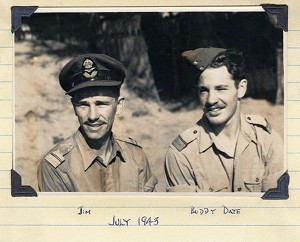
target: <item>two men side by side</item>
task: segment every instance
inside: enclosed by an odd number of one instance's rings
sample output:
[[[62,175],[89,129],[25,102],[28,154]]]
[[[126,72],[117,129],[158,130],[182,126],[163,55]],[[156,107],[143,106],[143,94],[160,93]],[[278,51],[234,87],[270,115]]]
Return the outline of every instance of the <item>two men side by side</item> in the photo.
[[[167,191],[178,192],[264,192],[271,188],[277,187],[277,180],[284,173],[283,150],[283,143],[278,133],[274,131],[263,117],[241,113],[241,100],[247,91],[247,82],[245,75],[244,58],[240,52],[218,48],[201,48],[187,51],[182,54],[199,72],[197,81],[198,93],[203,113],[202,117],[195,126],[182,133],[173,141],[168,150],[165,161],[165,173],[167,185]],[[125,69],[122,64],[110,57],[103,54],[85,54],[72,59],[63,69],[60,74],[59,79],[61,86],[71,98],[72,105],[79,122],[80,127],[72,136],[58,144],[46,154],[39,167],[38,179],[41,191],[66,192],[141,192],[154,191],[158,180],[151,172],[148,160],[139,143],[131,138],[117,136],[112,130],[115,117],[123,110],[124,98],[120,96],[120,89],[125,77]]]

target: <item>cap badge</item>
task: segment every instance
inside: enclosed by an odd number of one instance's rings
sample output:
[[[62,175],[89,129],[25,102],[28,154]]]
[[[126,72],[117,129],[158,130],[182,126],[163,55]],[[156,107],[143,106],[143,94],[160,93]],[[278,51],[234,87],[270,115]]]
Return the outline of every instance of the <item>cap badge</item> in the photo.
[[[98,73],[97,67],[96,66],[94,62],[90,59],[85,59],[85,60],[82,65],[82,73],[84,77],[89,78],[94,78]]]

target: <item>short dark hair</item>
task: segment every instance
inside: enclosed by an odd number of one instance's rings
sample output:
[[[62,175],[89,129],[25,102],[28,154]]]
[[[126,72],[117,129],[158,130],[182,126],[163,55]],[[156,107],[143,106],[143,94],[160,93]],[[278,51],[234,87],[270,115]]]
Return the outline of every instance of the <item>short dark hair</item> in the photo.
[[[245,59],[242,52],[232,49],[230,49],[219,53],[212,61],[208,67],[215,68],[226,66],[227,70],[231,74],[237,88],[241,80],[246,78],[245,71]]]

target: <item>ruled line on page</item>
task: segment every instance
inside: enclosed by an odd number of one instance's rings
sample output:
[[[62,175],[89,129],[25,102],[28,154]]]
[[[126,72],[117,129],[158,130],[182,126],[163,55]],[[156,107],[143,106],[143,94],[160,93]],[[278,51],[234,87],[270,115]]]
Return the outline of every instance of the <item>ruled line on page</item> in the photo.
[[[300,227],[300,224],[243,224],[192,224],[160,224],[154,227]],[[107,224],[0,224],[0,227],[112,227],[111,225]],[[141,226],[137,224],[131,224],[127,226],[130,227],[135,227],[152,228],[155,226]]]

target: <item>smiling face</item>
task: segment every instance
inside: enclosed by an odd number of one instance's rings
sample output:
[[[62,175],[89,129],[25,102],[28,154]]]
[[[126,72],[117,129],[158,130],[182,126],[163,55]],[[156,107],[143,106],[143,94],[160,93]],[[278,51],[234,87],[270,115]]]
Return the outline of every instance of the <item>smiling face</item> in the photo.
[[[72,100],[73,107],[80,124],[81,130],[88,143],[105,139],[110,135],[115,116],[120,112],[123,106],[123,98],[117,96],[107,88],[86,88],[74,93]]]
[[[209,122],[213,125],[219,126],[226,125],[232,118],[240,115],[240,100],[245,94],[247,85],[247,81],[244,79],[239,82],[238,86],[236,86],[235,82],[225,66],[215,68],[208,68],[200,75],[198,85],[198,93],[200,100],[201,105],[203,109],[205,115]]]

